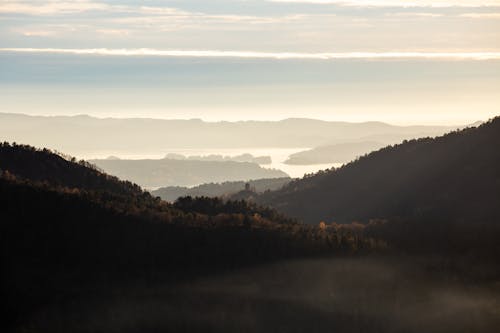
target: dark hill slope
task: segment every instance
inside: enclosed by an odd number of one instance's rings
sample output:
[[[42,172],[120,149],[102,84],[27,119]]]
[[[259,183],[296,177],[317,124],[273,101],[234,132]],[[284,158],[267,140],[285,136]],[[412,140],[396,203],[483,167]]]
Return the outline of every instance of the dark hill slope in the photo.
[[[188,196],[197,197],[201,196],[212,197],[229,197],[233,194],[237,193],[245,188],[246,184],[248,184],[252,190],[252,192],[262,193],[268,190],[275,190],[279,189],[292,180],[288,177],[283,177],[281,178],[270,178],[245,181],[228,181],[220,183],[208,183],[193,187],[192,188],[175,186],[160,188],[150,192],[154,195],[160,197],[164,200],[174,202],[178,197]]]
[[[322,220],[329,222],[333,221],[345,223],[355,220],[366,221],[371,218],[400,218],[423,219],[428,218],[452,221],[479,220],[483,221],[500,220],[500,118],[495,118],[482,126],[449,133],[440,137],[405,141],[401,144],[387,147],[367,155],[339,169],[321,172],[309,177],[290,183],[281,190],[261,195],[257,200],[260,203],[269,204],[284,213],[310,223],[317,223]]]
[[[60,304],[62,309],[67,301],[72,304],[89,293],[107,293],[118,284],[178,280],[196,275],[202,275],[242,266],[267,262],[278,259],[327,253],[343,249],[324,238],[318,241],[319,228],[299,225],[272,210],[241,201],[236,202],[210,198],[186,198],[170,204],[153,197],[136,186],[90,168],[84,163],[75,163],[49,151],[5,143],[0,146],[0,262],[2,269],[0,280],[0,293],[4,302],[4,313],[8,319],[2,326],[19,328],[15,332],[23,331],[31,315],[53,304]],[[35,332],[58,331],[32,328]],[[351,250],[347,239],[341,243]]]
[[[64,187],[92,191],[107,191],[123,195],[135,195],[142,194],[142,189],[138,186],[127,181],[121,181],[116,177],[111,176],[100,171],[95,167],[89,163],[82,160],[78,162],[73,158],[69,157],[66,158],[47,149],[39,149],[26,145],[22,145],[3,143],[0,146],[0,170],[9,172],[17,177],[23,178],[35,182],[44,182],[54,186]]]

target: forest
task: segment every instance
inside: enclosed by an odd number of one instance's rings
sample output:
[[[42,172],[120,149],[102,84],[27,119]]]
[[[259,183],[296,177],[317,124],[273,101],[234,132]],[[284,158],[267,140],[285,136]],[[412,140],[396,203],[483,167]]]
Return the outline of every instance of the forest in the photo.
[[[282,259],[322,255],[333,253],[360,251],[366,246],[375,246],[373,242],[364,242],[357,229],[341,227],[327,234],[324,227],[304,225],[271,209],[242,201],[223,201],[217,198],[182,198],[171,204],[151,195],[136,185],[105,174],[89,163],[56,154],[46,149],[36,149],[30,146],[4,143],[0,147],[0,185],[2,265],[7,273],[2,275],[2,292],[11,323],[15,327],[34,309],[70,296],[86,292],[88,288],[96,288],[120,281],[143,279],[154,281],[158,279],[212,272]]]
[[[251,200],[187,196],[170,203],[143,190],[140,186],[107,174],[91,163],[43,148],[5,142],[0,145],[0,212],[2,277],[1,290],[8,320],[5,325],[11,332],[67,332],[136,331],[155,332],[160,328],[167,331],[257,331],[261,324],[268,332],[337,329],[344,331],[419,332],[422,328],[430,332],[457,332],[457,326],[475,328],[480,321],[485,332],[499,324],[496,282],[500,277],[497,259],[500,254],[500,176],[498,142],[500,119],[494,119],[477,128],[468,128],[439,137],[407,141],[364,156],[342,168],[320,172],[289,183],[281,189],[254,195]],[[408,317],[408,312],[419,310],[428,320],[419,325]],[[418,300],[406,288],[420,288],[426,299]],[[110,306],[103,313],[92,309],[94,302]],[[220,326],[219,316],[236,318]],[[436,296],[432,290],[449,290],[449,295]],[[479,315],[470,310],[479,309],[477,304],[486,304]],[[452,307],[445,312],[435,312],[445,304]],[[206,308],[207,318],[199,316],[200,307]],[[460,308],[449,297],[462,299]],[[384,313],[375,311],[380,304],[387,308]],[[269,317],[263,309],[284,317]],[[360,291],[354,282],[367,286]],[[316,295],[313,305],[307,295]],[[385,319],[388,310],[395,315]]]
[[[192,187],[191,188],[187,187],[176,186],[162,187],[156,190],[150,191],[153,195],[158,196],[167,201],[175,201],[178,197],[189,196],[228,197],[241,191],[246,189],[247,183],[251,192],[259,193],[267,191],[280,189],[292,179],[288,177],[283,177],[281,178],[270,178],[242,181],[228,181],[220,183],[208,183]]]
[[[316,224],[320,221],[347,223],[354,221],[366,223],[370,219],[383,219],[394,218],[428,220],[432,219],[455,222],[496,224],[500,215],[500,172],[498,166],[500,162],[500,151],[497,146],[500,141],[500,118],[497,117],[480,126],[454,131],[440,137],[406,140],[399,144],[386,147],[362,156],[340,168],[322,171],[291,182],[281,189],[263,194],[257,201],[262,204],[270,205],[286,214],[297,218],[307,223]]]

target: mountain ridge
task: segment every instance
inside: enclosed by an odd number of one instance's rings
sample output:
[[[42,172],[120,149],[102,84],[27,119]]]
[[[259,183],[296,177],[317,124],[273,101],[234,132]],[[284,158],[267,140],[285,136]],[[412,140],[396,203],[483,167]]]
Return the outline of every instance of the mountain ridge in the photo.
[[[171,120],[147,118],[98,118],[87,116],[58,116],[50,117],[0,113],[0,140],[36,145],[87,158],[95,156],[100,152],[119,156],[128,152],[140,152],[144,154],[164,154],[177,149],[183,149],[262,148],[305,148],[356,140],[373,135],[397,135],[404,138],[412,138],[416,135],[437,135],[457,127],[451,126],[420,126],[406,127],[374,122],[358,123],[339,122],[305,119],[290,119],[278,121],[207,122],[200,120]]]
[[[497,117],[476,128],[474,127],[452,132],[438,137],[404,141],[400,144],[386,147],[366,155],[337,169],[322,171],[311,176],[290,183],[280,190],[260,195],[256,202],[270,205],[284,213],[310,223],[317,223],[322,220],[346,223],[358,220],[367,221],[372,218],[394,218],[400,216],[408,218],[431,216],[447,219],[473,219],[500,217],[494,201],[500,202],[500,151],[497,147],[500,142],[500,118]],[[472,195],[478,196],[473,200]]]
[[[397,125],[386,122],[373,120],[359,121],[328,120],[315,118],[301,117],[292,117],[275,120],[236,120],[232,121],[222,120],[216,120],[212,121],[199,118],[166,118],[144,117],[121,117],[109,116],[101,117],[87,114],[61,115],[42,115],[22,113],[6,112],[0,112],[0,116],[35,118],[46,119],[69,119],[73,118],[80,119],[105,120],[113,120],[120,121],[127,120],[150,121],[183,122],[187,122],[213,124],[224,123],[224,124],[253,123],[285,123],[302,122],[325,123],[329,123],[349,125],[357,125],[361,124],[372,125],[383,125],[406,128],[407,127],[442,127],[444,128],[455,127],[480,125],[484,121],[476,121],[465,125],[461,124],[447,125],[442,125],[434,124],[424,125],[420,124],[416,125]]]

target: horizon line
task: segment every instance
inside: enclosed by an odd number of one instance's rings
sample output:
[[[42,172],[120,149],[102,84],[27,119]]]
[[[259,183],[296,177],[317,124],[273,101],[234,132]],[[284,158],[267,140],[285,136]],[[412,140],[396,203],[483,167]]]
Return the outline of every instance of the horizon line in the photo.
[[[242,51],[204,50],[164,50],[148,48],[137,48],[131,49],[121,48],[117,49],[101,48],[0,48],[0,52],[37,53],[67,54],[78,55],[121,56],[143,56],[166,57],[218,58],[234,58],[275,59],[279,60],[294,59],[326,60],[343,59],[445,59],[468,60],[500,60],[500,52],[319,52],[315,53],[299,52],[276,52]]]
[[[144,117],[130,116],[126,117],[108,116],[104,116],[100,117],[95,115],[87,114],[76,114],[64,115],[52,114],[54,115],[46,114],[42,115],[36,114],[9,112],[0,112],[0,116],[4,115],[46,118],[55,118],[59,117],[68,118],[86,117],[99,120],[150,120],[173,121],[199,121],[205,123],[232,123],[255,122],[280,122],[294,120],[314,121],[330,123],[362,124],[371,123],[377,123],[399,127],[416,127],[420,126],[427,127],[452,127],[469,126],[486,122],[494,118],[480,119],[473,121],[469,121],[464,123],[447,125],[434,123],[425,124],[425,123],[401,124],[396,122],[390,122],[378,120],[348,121],[350,120],[332,120],[316,118],[300,117],[289,117],[272,120],[259,119],[225,120],[208,120],[201,118],[173,118],[151,117]]]

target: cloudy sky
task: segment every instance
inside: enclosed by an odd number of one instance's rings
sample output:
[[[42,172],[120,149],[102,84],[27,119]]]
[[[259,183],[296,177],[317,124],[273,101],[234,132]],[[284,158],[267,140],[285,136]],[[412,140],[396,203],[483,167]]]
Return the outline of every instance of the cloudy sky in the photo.
[[[2,111],[47,114],[87,113],[99,116],[146,116],[219,119],[278,119],[295,116],[348,120],[382,120],[402,123],[464,121],[487,118],[499,113],[500,53],[500,0],[253,0],[101,1],[96,0],[58,1],[34,1],[1,0],[0,5],[0,93]]]
[[[500,0],[411,0],[407,1],[387,0],[238,0],[116,1],[81,0],[73,1],[33,1],[1,0],[0,5],[0,42],[2,47],[71,48],[140,48],[194,50],[233,50],[279,52],[315,52],[394,51],[483,52],[500,50]]]

